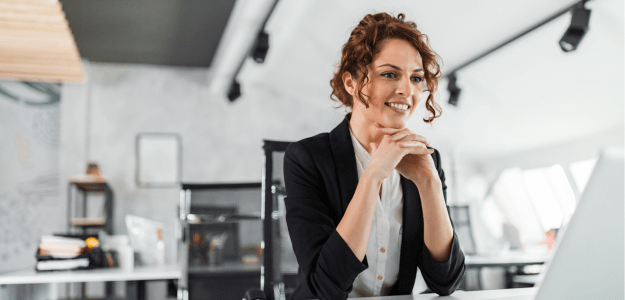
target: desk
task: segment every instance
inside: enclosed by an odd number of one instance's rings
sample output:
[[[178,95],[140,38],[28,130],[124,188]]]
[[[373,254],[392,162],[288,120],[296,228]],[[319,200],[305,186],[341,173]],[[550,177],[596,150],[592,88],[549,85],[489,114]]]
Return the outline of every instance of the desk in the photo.
[[[552,253],[534,253],[518,252],[510,252],[498,255],[465,255],[465,264],[467,268],[498,267],[506,268],[506,283],[508,288],[512,288],[512,278],[518,267],[521,267],[529,265],[543,264],[551,258]],[[478,283],[480,289],[481,287],[480,272],[478,270]]]
[[[498,255],[465,255],[465,263],[467,267],[500,267],[521,266],[537,264],[543,264],[551,258],[551,253],[535,253],[513,252],[507,252],[509,253]]]
[[[537,288],[519,288],[517,289],[485,290],[483,291],[471,291],[467,292],[463,291],[457,291],[452,294],[453,295],[440,297],[436,294],[426,294],[412,295],[394,296],[376,297],[358,298],[364,300],[532,300],[537,292]]]
[[[182,276],[178,265],[167,265],[157,267],[136,267],[132,270],[125,270],[117,268],[97,269],[62,271],[38,272],[31,268],[0,274],[0,285],[27,284],[86,282],[127,281],[127,299],[145,299],[145,281],[160,280],[178,279]]]

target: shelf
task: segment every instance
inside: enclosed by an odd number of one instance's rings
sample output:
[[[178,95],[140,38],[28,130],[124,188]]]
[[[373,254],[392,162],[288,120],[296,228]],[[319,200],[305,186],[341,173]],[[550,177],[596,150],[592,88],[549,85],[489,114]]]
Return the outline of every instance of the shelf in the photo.
[[[96,224],[90,225],[79,225],[69,224],[73,227],[86,228],[97,228],[106,227],[106,224],[102,224],[100,225]]]
[[[240,221],[249,220],[261,220],[260,212],[254,212],[256,213],[238,214],[221,214],[217,215],[213,214],[187,214],[186,219],[187,223],[193,225],[208,225],[213,224],[232,223],[236,223]]]
[[[101,227],[106,225],[106,219],[103,217],[99,217],[95,218],[74,218],[70,219],[70,225],[74,226],[87,227]]]
[[[220,275],[218,276],[227,275],[260,275],[260,265],[246,265],[239,261],[224,261],[222,264],[213,266],[207,265],[203,265],[197,266],[189,265],[188,270],[189,275]]]
[[[259,182],[253,182],[251,183],[231,183],[213,184],[191,183],[182,183],[182,190],[194,190],[227,189],[234,189],[257,188],[261,188],[262,184]]]
[[[68,197],[67,204],[68,232],[75,232],[75,228],[85,233],[90,229],[98,229],[103,228],[107,233],[112,234],[113,203],[113,192],[107,182],[106,178],[102,176],[88,175],[83,175],[69,178],[69,184],[67,196]],[[87,212],[100,212],[95,216]],[[89,197],[93,193],[99,197]],[[103,198],[99,196],[104,196],[104,202],[99,201]]]
[[[105,187],[107,184],[107,179],[101,176],[92,176],[84,175],[86,176],[74,177],[70,178],[69,182],[75,184],[79,188],[85,191],[90,192],[101,192],[105,191]]]
[[[79,270],[52,271],[40,272],[35,271],[33,267],[6,273],[0,274],[0,285],[9,284],[35,284],[46,283],[69,282],[91,282],[114,281],[132,281],[181,279],[180,265],[174,264],[168,264],[163,266],[139,266],[135,267],[131,270],[127,270],[119,268],[106,268]]]

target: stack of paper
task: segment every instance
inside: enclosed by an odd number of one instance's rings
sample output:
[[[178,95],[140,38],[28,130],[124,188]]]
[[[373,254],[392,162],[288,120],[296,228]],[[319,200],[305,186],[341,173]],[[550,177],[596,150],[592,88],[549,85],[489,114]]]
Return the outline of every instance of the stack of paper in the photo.
[[[85,268],[89,266],[89,258],[84,255],[81,255],[86,245],[85,241],[81,239],[55,236],[42,236],[37,255],[37,259],[36,270],[40,271],[51,270],[67,270],[81,268]]]

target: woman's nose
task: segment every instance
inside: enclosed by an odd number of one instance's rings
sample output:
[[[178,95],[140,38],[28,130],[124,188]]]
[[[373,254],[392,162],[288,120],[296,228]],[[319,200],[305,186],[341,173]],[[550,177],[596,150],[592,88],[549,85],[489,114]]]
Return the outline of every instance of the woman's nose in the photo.
[[[414,93],[413,87],[410,83],[410,79],[408,76],[408,78],[400,80],[397,87],[396,92],[401,95],[405,97],[409,97],[413,95]]]

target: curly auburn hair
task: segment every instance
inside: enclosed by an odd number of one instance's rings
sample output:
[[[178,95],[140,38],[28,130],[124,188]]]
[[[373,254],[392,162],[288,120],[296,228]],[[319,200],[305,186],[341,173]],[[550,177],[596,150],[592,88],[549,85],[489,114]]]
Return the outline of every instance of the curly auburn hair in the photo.
[[[439,61],[443,62],[439,55],[430,48],[427,36],[421,33],[414,22],[405,20],[405,15],[401,13],[394,17],[386,13],[378,13],[376,14],[367,14],[352,31],[349,39],[342,49],[341,61],[336,72],[330,82],[332,88],[331,99],[349,108],[353,108],[353,100],[351,95],[346,91],[342,77],[345,72],[349,72],[353,78],[357,78],[357,98],[368,108],[368,104],[363,97],[369,97],[362,92],[362,88],[369,82],[368,71],[368,65],[372,63],[374,56],[379,52],[384,41],[390,39],[401,39],[407,41],[420,53],[424,68],[424,73],[427,89],[430,93],[424,106],[432,115],[423,119],[425,123],[430,123],[441,114],[442,110],[433,97],[438,88],[438,81],[441,76]],[[348,118],[352,115],[350,111],[345,117]]]

